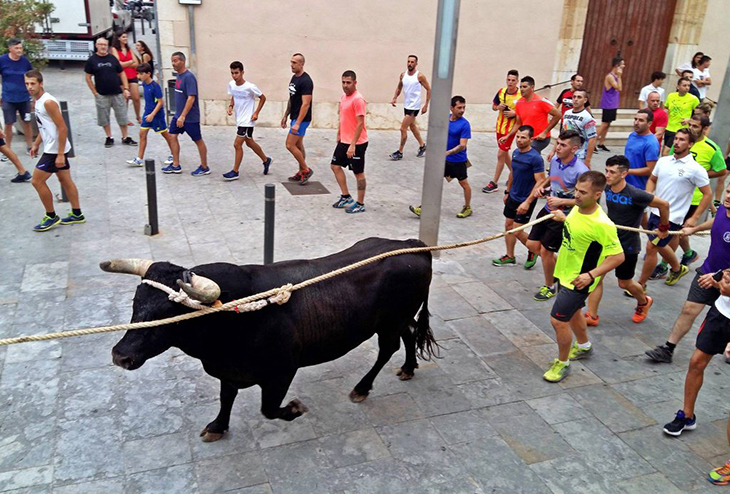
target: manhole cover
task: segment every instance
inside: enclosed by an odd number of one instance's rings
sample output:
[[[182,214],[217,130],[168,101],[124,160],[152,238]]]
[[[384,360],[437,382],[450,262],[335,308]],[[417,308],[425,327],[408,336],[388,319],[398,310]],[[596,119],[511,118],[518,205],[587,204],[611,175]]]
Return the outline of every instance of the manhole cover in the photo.
[[[304,185],[300,185],[295,182],[282,182],[282,184],[288,192],[295,196],[302,195],[330,194],[329,190],[321,183],[316,181],[311,181]]]

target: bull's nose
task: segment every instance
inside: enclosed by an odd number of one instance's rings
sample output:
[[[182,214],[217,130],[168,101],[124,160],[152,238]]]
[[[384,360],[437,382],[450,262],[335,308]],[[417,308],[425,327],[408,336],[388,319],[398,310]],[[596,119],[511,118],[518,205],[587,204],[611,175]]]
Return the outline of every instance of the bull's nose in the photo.
[[[116,365],[125,369],[129,369],[133,366],[134,362],[133,358],[128,356],[124,356],[113,351],[113,363]]]

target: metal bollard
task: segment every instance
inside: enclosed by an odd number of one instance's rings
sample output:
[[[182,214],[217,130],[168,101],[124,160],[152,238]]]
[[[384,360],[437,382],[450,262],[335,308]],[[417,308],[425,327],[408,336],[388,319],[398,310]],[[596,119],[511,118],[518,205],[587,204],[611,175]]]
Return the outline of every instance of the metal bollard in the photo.
[[[265,214],[264,237],[264,264],[271,264],[274,260],[274,237],[275,215],[275,184],[265,184]]]
[[[63,118],[67,128],[67,139],[71,146],[71,148],[67,156],[70,158],[76,157],[75,156],[73,141],[71,128],[67,101],[60,101],[60,107]],[[61,196],[56,198],[61,202],[70,202],[65,191],[61,185]]]
[[[145,159],[145,169],[147,190],[148,214],[149,223],[145,225],[144,232],[147,235],[153,236],[159,234],[156,187],[155,168],[155,161],[152,159]]]

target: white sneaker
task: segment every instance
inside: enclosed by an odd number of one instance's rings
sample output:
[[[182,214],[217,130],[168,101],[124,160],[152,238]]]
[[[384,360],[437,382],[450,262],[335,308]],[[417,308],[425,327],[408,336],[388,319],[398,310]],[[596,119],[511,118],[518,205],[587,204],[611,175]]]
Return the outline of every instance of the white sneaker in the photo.
[[[1,158],[0,156],[0,162],[6,162],[10,159],[6,156],[4,155],[3,154]]]
[[[126,163],[130,165],[135,166],[141,167],[145,165],[144,164],[143,160],[137,157],[135,157],[135,158],[131,160],[127,160]]]
[[[174,162],[173,156],[171,155],[169,155],[167,159],[163,161],[163,164],[168,165],[172,165]]]

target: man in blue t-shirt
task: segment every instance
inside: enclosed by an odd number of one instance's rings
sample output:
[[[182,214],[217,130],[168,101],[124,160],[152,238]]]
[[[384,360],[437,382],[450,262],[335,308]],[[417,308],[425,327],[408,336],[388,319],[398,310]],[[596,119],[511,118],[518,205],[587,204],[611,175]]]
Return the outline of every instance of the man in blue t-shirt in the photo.
[[[190,174],[194,176],[210,175],[210,170],[207,164],[207,148],[201,134],[200,123],[199,96],[196,77],[186,68],[186,56],[181,52],[174,52],[171,57],[172,66],[177,75],[175,86],[175,114],[170,123],[169,133],[172,137],[171,148],[173,160],[172,164],[162,169],[163,173],[181,173],[182,169],[179,159],[180,148],[178,138],[178,134],[187,133],[196,145],[198,149],[201,162],[198,168]]]
[[[444,176],[448,182],[455,178],[463,188],[465,203],[461,211],[457,214],[457,218],[465,218],[472,215],[472,210],[470,206],[471,194],[471,188],[468,181],[467,169],[469,165],[467,155],[467,143],[471,136],[471,130],[470,123],[463,117],[467,103],[463,97],[458,95],[451,98],[451,113],[449,119],[446,158]],[[421,213],[421,207],[408,206],[410,210],[419,217]]]
[[[12,140],[12,127],[19,113],[22,120],[27,147],[28,151],[32,146],[32,137],[30,105],[31,98],[25,86],[24,74],[33,68],[28,58],[23,55],[23,42],[15,37],[8,41],[8,53],[0,57],[0,75],[2,79],[2,93],[1,97],[3,116],[5,124],[5,141],[9,147]],[[8,161],[7,157],[3,156],[0,161]]]
[[[523,125],[518,130],[515,136],[517,148],[513,153],[510,173],[504,199],[505,206],[503,212],[505,219],[505,230],[519,227],[529,222],[537,202],[536,187],[545,180],[544,162],[540,154],[531,147],[531,141],[535,131],[530,125]],[[500,258],[492,261],[494,266],[515,265],[516,260],[514,251],[517,239],[526,246],[528,235],[524,230],[512,235],[505,236],[506,254]],[[535,253],[528,251],[528,257],[524,265],[524,269],[531,269],[535,265],[537,257]]]
[[[629,159],[630,165],[629,175],[626,178],[626,182],[631,185],[640,189],[645,190],[648,179],[659,157],[660,147],[656,138],[653,134],[650,129],[653,118],[653,112],[648,109],[642,109],[635,114],[634,121],[634,131],[630,135],[625,146],[624,155]]]

